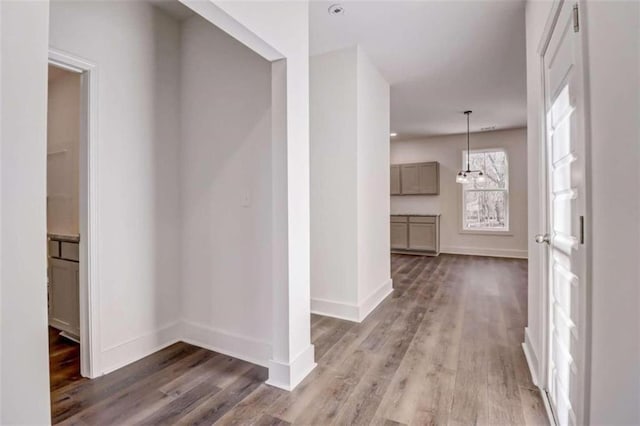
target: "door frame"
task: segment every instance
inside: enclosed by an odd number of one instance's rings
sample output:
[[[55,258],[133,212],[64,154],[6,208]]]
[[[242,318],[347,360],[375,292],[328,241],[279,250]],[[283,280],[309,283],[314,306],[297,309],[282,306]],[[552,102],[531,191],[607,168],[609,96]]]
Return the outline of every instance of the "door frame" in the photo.
[[[79,253],[79,271],[80,335],[80,358],[81,376],[95,379],[100,373],[99,356],[100,352],[99,301],[98,246],[98,118],[98,67],[90,61],[50,46],[48,53],[48,63],[55,66],[81,75],[81,119],[79,157],[80,161],[79,170],[79,228],[80,232]]]
[[[537,51],[539,62],[539,79],[541,86],[538,111],[539,120],[540,144],[537,158],[542,165],[538,183],[541,214],[540,219],[541,231],[546,232],[549,228],[550,220],[547,200],[548,190],[548,166],[546,101],[547,97],[544,65],[544,57],[564,4],[577,4],[579,13],[578,49],[576,61],[582,77],[578,83],[583,94],[581,103],[582,115],[577,117],[577,129],[584,141],[584,197],[585,201],[584,240],[585,257],[583,291],[579,294],[580,306],[579,318],[584,338],[579,348],[581,364],[577,375],[580,381],[578,403],[575,408],[577,424],[588,424],[590,409],[591,343],[591,273],[592,253],[590,240],[592,211],[591,204],[591,168],[589,87],[587,41],[585,35],[585,0],[554,0],[545,25]],[[556,421],[548,400],[549,376],[550,306],[550,289],[548,257],[549,248],[545,244],[539,267],[541,287],[542,351],[538,380],[550,419],[555,425]]]

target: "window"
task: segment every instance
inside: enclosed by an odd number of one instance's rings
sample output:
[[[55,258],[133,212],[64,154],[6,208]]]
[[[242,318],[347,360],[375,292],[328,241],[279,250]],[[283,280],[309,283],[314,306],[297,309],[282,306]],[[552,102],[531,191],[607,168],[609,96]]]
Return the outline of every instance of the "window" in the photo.
[[[508,172],[508,161],[506,152],[501,149],[493,149],[489,150],[470,150],[470,169],[484,171],[485,181],[480,183],[473,181],[462,186],[463,194],[462,223],[464,231],[509,231]],[[463,169],[467,164],[467,152],[463,151]]]

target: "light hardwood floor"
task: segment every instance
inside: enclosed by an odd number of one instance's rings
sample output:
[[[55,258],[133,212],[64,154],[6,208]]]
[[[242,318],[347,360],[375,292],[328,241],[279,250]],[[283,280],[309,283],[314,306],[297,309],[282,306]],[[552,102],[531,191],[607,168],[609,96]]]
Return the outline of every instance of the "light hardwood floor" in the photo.
[[[267,370],[233,358],[181,343],[173,345],[136,363],[93,381],[79,380],[52,389],[52,422],[72,424],[293,424],[460,425],[475,424],[498,425],[548,424],[539,393],[531,382],[521,346],[526,318],[526,261],[465,256],[420,257],[392,255],[394,292],[361,324],[312,315],[312,335],[318,366],[293,392],[289,393],[265,385]]]

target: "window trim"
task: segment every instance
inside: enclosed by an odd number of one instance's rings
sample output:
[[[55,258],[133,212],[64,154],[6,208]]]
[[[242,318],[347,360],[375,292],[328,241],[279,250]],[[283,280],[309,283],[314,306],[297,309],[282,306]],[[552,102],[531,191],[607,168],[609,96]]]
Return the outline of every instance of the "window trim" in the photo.
[[[510,167],[509,154],[506,148],[503,147],[471,149],[470,153],[502,152],[505,154],[507,166],[507,180],[505,189],[479,189],[465,190],[463,185],[459,185],[459,204],[460,208],[458,213],[459,221],[459,234],[479,235],[500,236],[513,236],[513,232],[511,227],[510,212],[511,208],[510,201],[510,175],[511,177]],[[505,193],[506,217],[506,227],[502,229],[481,228],[473,229],[465,229],[464,216],[465,206],[464,202],[465,192],[485,192],[487,191],[497,191]],[[462,160],[463,168],[466,168],[466,161],[467,149],[462,149]]]

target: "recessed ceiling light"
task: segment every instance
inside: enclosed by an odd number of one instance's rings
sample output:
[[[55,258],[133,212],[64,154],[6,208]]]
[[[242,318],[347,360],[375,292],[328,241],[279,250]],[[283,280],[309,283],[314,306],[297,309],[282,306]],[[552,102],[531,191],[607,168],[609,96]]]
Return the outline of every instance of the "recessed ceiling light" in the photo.
[[[344,8],[342,5],[338,4],[334,4],[329,7],[328,12],[331,15],[340,15],[344,14]]]
[[[396,137],[398,134],[394,132],[389,134],[391,135],[389,136],[393,137]]]

